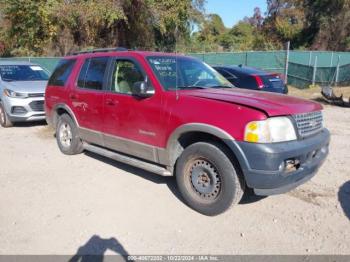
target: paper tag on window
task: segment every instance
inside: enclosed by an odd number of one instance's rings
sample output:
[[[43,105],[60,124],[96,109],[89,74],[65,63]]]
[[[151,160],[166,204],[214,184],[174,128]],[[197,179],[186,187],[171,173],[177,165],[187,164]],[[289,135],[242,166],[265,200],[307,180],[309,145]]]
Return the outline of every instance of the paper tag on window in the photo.
[[[43,71],[43,69],[39,66],[30,66],[30,68],[34,71]]]

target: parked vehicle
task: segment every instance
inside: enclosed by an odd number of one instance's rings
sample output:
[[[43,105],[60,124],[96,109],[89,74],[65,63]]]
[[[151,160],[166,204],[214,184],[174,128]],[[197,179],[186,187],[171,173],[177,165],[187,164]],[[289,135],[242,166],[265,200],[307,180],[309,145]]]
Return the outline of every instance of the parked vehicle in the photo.
[[[242,66],[214,66],[214,70],[215,69],[234,85],[239,88],[243,88],[248,89],[279,93],[286,94],[288,93],[288,88],[284,82],[278,74],[265,72],[265,71],[240,65]]]
[[[44,96],[48,78],[49,78],[48,74],[41,66],[27,62],[3,61],[0,64],[0,125],[4,127],[11,127],[14,122],[27,122],[32,121],[45,120],[44,101]]]
[[[270,195],[284,193],[304,183],[314,175],[326,158],[330,139],[330,132],[323,127],[322,106],[318,103],[284,95],[233,88],[231,84],[213,69],[197,59],[179,55],[153,52],[100,50],[99,51],[68,56],[61,61],[51,77],[46,92],[46,110],[48,123],[55,128],[58,146],[64,154],[72,155],[81,153],[86,150],[165,176],[175,175],[179,189],[186,203],[195,210],[207,215],[218,215],[234,204],[239,202],[246,188],[251,188],[259,195]]]

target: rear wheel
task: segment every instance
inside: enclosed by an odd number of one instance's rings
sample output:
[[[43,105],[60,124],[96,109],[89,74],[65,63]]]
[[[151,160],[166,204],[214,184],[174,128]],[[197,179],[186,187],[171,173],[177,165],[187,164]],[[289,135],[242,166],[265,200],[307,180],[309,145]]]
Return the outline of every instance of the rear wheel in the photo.
[[[232,206],[240,201],[244,192],[244,183],[239,176],[239,169],[234,160],[230,160],[224,147],[219,144],[199,142],[192,145],[186,148],[178,160],[176,167],[176,178],[179,189],[185,201],[190,207],[203,214],[211,216],[217,215],[224,212]]]
[[[6,128],[14,126],[13,125],[13,124],[9,118],[2,103],[0,103],[0,124],[1,126]]]
[[[84,151],[83,146],[83,144],[80,138],[78,133],[78,129],[76,125],[72,119],[68,114],[64,114],[59,117],[59,118],[56,129],[56,139],[61,152],[68,155],[73,155],[82,153]]]

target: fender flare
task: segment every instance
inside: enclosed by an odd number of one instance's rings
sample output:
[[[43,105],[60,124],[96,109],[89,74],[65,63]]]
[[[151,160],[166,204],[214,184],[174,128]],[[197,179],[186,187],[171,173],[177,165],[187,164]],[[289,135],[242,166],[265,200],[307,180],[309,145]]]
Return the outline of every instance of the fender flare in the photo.
[[[53,110],[52,123],[54,127],[55,127],[57,123],[58,117],[57,111],[60,109],[62,109],[68,112],[68,113],[73,119],[78,128],[79,126],[79,122],[78,122],[76,117],[74,113],[71,108],[68,105],[62,103],[55,105],[55,106]]]
[[[168,157],[170,165],[173,166],[178,158],[184,150],[180,144],[179,145],[178,139],[184,134],[191,132],[200,132],[212,135],[224,141],[228,140],[232,141],[236,140],[232,136],[225,131],[217,127],[211,125],[200,123],[189,123],[180,126],[173,131],[169,138],[167,142],[166,150],[168,153]]]

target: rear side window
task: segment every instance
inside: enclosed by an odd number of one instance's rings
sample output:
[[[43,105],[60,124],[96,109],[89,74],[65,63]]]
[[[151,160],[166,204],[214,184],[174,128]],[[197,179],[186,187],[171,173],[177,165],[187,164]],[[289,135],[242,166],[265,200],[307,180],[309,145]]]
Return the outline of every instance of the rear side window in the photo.
[[[216,69],[218,72],[226,78],[232,77],[231,74],[230,74],[226,71],[222,69]]]
[[[239,87],[251,89],[258,89],[258,86],[256,81],[254,77],[252,76],[244,76],[246,77],[242,77],[239,82]]]
[[[109,58],[107,57],[98,57],[96,58],[90,58],[85,61],[80,72],[78,79],[78,86],[81,88],[97,90],[102,90],[103,88],[104,78]]]
[[[62,60],[61,60],[54,71],[49,80],[48,85],[55,86],[63,86],[65,85],[74,66],[76,61],[76,59],[64,59]]]

